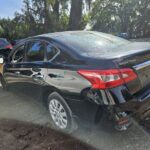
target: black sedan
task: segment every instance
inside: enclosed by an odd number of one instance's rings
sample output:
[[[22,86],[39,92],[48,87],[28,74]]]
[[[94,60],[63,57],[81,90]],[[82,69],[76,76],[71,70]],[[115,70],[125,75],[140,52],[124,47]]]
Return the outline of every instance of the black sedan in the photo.
[[[54,127],[63,130],[72,131],[80,125],[82,125],[98,123],[102,115],[101,114],[106,111],[110,113],[116,121],[119,130],[127,129],[130,123],[128,116],[131,113],[140,110],[140,117],[144,118],[148,115],[150,98],[150,43],[134,43],[108,34],[90,31],[75,31],[69,32],[63,32],[50,34],[46,34],[28,38],[19,43],[13,50],[9,56],[8,62],[4,66],[4,74],[0,76],[4,90],[10,86],[20,87],[25,85],[32,92],[34,87],[39,87],[35,94],[41,93],[43,100],[47,105],[51,122]]]

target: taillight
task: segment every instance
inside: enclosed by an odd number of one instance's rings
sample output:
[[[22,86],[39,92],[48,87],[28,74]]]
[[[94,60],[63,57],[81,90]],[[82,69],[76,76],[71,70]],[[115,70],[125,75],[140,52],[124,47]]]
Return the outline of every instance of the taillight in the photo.
[[[101,70],[79,70],[78,73],[88,80],[92,85],[92,88],[95,89],[104,89],[116,87],[131,81],[137,78],[137,76],[132,69],[126,68],[128,69],[117,69]]]
[[[13,48],[11,44],[9,45],[7,45],[6,48],[8,49],[12,49]]]

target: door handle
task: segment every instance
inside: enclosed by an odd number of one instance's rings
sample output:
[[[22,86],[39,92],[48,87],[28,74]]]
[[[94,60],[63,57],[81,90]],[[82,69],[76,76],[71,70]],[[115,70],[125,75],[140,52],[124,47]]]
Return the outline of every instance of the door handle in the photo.
[[[33,74],[33,79],[36,80],[43,79],[44,77],[44,75],[39,74],[35,74],[34,76]]]
[[[48,74],[50,78],[55,78],[59,77],[59,75],[51,73],[49,74]]]

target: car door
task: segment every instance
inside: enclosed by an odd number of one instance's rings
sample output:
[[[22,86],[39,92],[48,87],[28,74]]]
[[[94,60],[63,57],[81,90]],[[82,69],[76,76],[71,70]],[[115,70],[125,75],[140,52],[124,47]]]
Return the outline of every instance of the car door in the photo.
[[[19,50],[15,50],[11,57],[10,58],[10,62],[5,65],[5,78],[8,84],[20,89],[26,92],[37,93],[39,92],[36,90],[40,90],[40,86],[43,85],[45,76],[47,70],[44,64],[45,58],[45,45],[43,41],[39,40],[30,40],[25,43],[22,56],[24,58],[18,58],[17,53],[18,55]]]
[[[26,52],[25,61],[22,66],[22,70],[24,70],[20,73],[26,78],[26,82],[28,85],[28,90],[32,93],[36,93],[36,94],[41,92],[41,87],[44,86],[45,82],[45,80],[47,72],[45,61],[45,55],[46,51],[45,44],[42,40],[37,40],[31,40],[26,43]]]
[[[70,65],[71,67],[71,64],[75,64],[74,61],[74,59],[62,48],[56,44],[55,45],[51,43],[46,45],[47,53],[48,66],[47,69],[48,67],[46,82],[51,86],[66,92],[67,90],[68,92],[68,86],[70,91],[72,90],[72,91],[74,90],[71,85],[75,84],[77,88],[80,84],[77,79],[76,81],[75,79],[77,78],[75,77],[77,73],[69,68]],[[78,89],[80,89],[79,87]]]

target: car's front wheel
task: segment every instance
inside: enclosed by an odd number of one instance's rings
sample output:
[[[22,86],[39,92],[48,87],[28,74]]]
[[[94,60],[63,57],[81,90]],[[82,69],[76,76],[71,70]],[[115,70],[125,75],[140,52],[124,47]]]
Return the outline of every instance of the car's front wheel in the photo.
[[[54,92],[48,96],[48,107],[50,118],[51,123],[54,128],[60,130],[67,132],[71,132],[75,129],[73,115],[72,116],[72,112],[71,110],[66,102],[63,97],[56,92]]]

